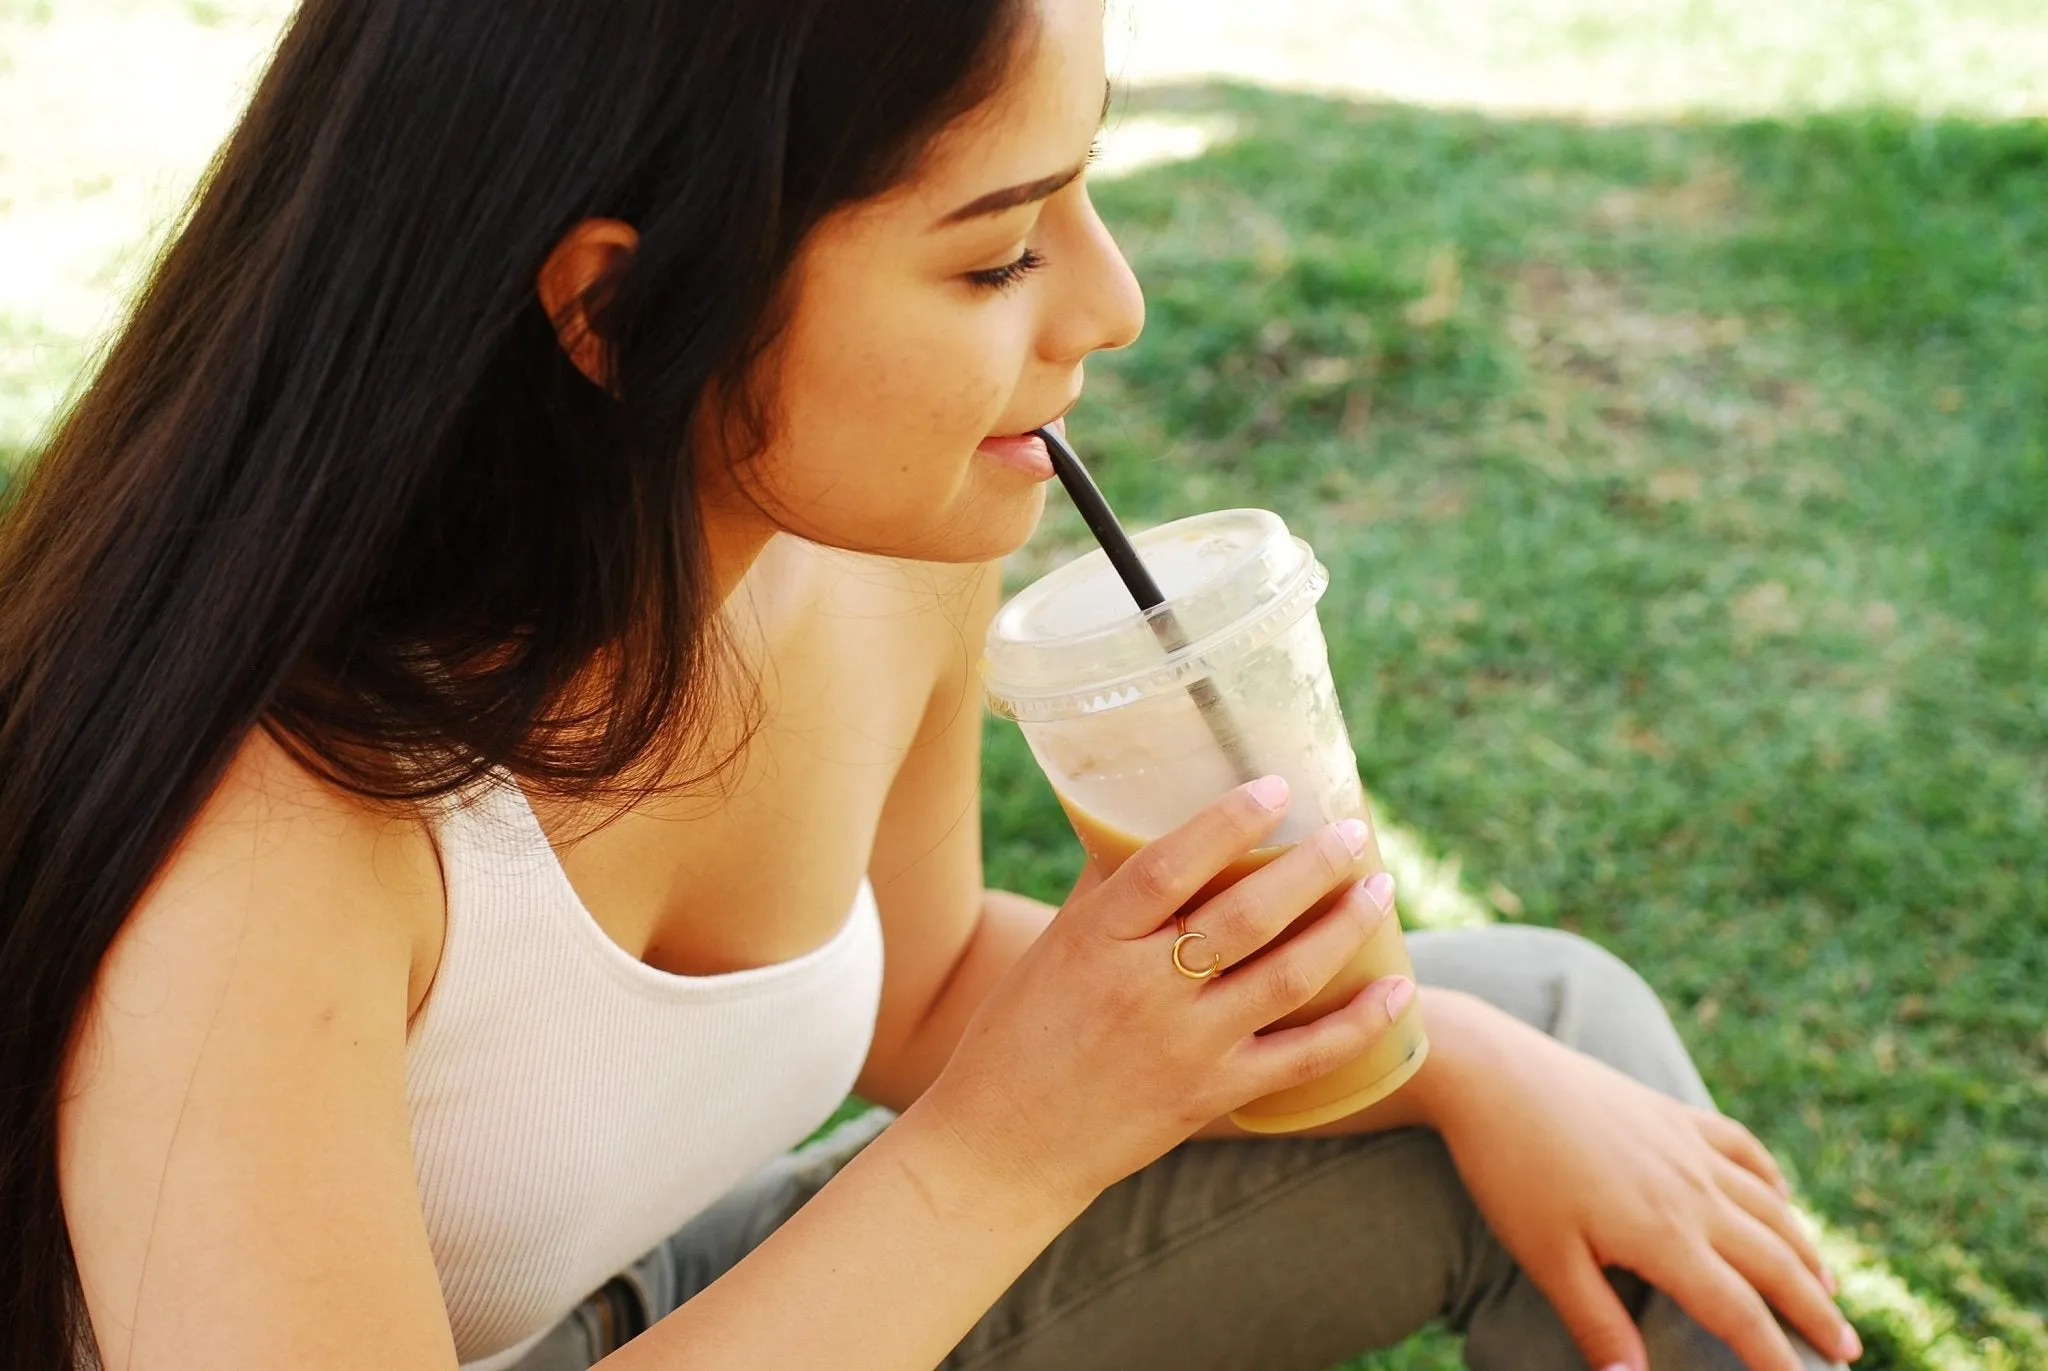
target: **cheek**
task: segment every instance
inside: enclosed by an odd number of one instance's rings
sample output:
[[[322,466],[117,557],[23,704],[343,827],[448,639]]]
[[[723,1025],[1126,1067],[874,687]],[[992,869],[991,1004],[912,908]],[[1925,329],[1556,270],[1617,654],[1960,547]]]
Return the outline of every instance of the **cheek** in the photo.
[[[793,339],[782,375],[783,444],[788,456],[804,466],[839,464],[833,450],[855,445],[865,449],[873,467],[952,483],[964,478],[966,463],[976,444],[994,429],[1008,405],[1023,364],[1021,351],[1003,334],[993,314],[952,307],[913,313],[898,306],[892,315],[882,301],[869,301],[867,310],[850,308],[838,316],[870,320],[862,329],[809,328]]]
[[[897,330],[892,336],[870,336],[815,354],[793,398],[812,410],[825,409],[866,426],[884,427],[923,444],[937,442],[956,449],[963,442],[971,449],[998,419],[1016,382],[1018,364],[995,339],[985,338],[956,321],[936,320],[922,328]]]
[[[835,337],[791,330],[780,364],[771,448],[751,465],[747,480],[780,527],[816,542],[858,550],[951,558],[956,531],[982,519],[975,446],[997,426],[1010,403],[1022,362],[1003,349],[1001,340],[962,326],[957,318],[884,333],[876,328]]]
[[[922,498],[943,500],[965,476],[968,457],[998,418],[1009,390],[992,375],[978,374],[956,356],[949,365],[943,354],[920,358],[906,352],[857,354],[850,350],[793,378],[781,406],[783,420],[776,444],[781,465],[812,487],[852,468],[916,482]]]

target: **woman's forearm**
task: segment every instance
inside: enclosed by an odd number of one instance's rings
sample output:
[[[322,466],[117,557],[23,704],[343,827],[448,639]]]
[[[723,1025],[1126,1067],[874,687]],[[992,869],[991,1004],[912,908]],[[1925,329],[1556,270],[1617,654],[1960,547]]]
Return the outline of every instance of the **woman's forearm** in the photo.
[[[607,1371],[774,1367],[893,1371],[934,1367],[1093,1196],[1062,1193],[1028,1176],[1004,1175],[922,1095],[928,1078],[910,1082],[905,1114],[751,1255],[697,1297],[602,1363]],[[1365,1111],[1312,1131],[1313,1135],[1345,1135],[1440,1124],[1484,1079],[1494,1052],[1493,1009],[1472,996],[1435,987],[1418,992],[1431,1042],[1431,1056],[1403,1090]],[[967,957],[917,1043],[918,1077],[937,1074],[973,1009],[1053,911],[1023,898],[991,891],[977,955]],[[1214,1139],[1250,1136],[1221,1119],[1197,1136]]]
[[[764,1366],[804,1371],[927,1371],[938,1364],[1044,1247],[1080,1213],[1092,1196],[1059,1194],[1029,1177],[1002,1175],[934,1110],[921,1104],[908,1111],[757,1249],[719,1280],[600,1364],[604,1371],[753,1371]]]

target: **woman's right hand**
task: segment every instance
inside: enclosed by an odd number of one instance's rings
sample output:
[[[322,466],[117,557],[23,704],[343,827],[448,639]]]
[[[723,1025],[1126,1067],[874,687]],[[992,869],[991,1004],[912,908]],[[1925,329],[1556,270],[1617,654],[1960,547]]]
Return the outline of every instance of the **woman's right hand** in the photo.
[[[1204,935],[1185,954],[1192,967],[1220,958],[1221,974],[1198,982],[1174,970],[1175,915],[1230,864],[1264,843],[1286,812],[1287,786],[1279,777],[1267,777],[1236,789],[1134,856],[1100,884],[1076,894],[980,1005],[946,1067],[916,1108],[952,1133],[1004,1183],[1030,1188],[1063,1205],[1084,1204],[1109,1185],[1156,1159],[1216,1118],[1263,1095],[1314,1079],[1364,1051],[1387,1030],[1414,988],[1398,976],[1371,983],[1341,1008],[1303,1026],[1266,1033],[1258,1031],[1301,1007],[1337,973],[1393,909],[1391,877],[1358,880],[1370,833],[1359,819],[1327,826],[1185,915],[1185,931]],[[1267,946],[1309,909],[1346,882],[1349,886],[1327,912],[1277,947]]]

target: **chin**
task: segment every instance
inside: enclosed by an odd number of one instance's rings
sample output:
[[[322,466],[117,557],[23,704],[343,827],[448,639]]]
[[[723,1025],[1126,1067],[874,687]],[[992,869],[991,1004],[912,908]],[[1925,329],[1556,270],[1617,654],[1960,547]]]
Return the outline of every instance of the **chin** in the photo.
[[[1019,550],[1029,539],[1043,516],[1048,486],[1035,481],[1021,489],[985,492],[932,528],[907,543],[893,555],[921,561],[956,564],[995,562]]]

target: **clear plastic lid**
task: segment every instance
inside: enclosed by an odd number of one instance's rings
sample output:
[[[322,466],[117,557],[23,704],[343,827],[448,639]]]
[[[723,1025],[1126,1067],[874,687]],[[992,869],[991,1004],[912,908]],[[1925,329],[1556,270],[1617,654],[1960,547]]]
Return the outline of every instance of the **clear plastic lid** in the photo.
[[[1227,670],[1230,661],[1260,647],[1314,605],[1327,585],[1327,575],[1306,543],[1290,535],[1279,515],[1260,509],[1234,509],[1193,516],[1133,535],[1132,542],[1168,599],[1165,605],[1143,615],[1101,550],[1092,551],[1028,586],[998,612],[986,638],[983,672],[990,707],[996,714],[1024,721],[1041,721],[1099,712]],[[1170,610],[1186,646],[1169,652],[1152,622]]]

